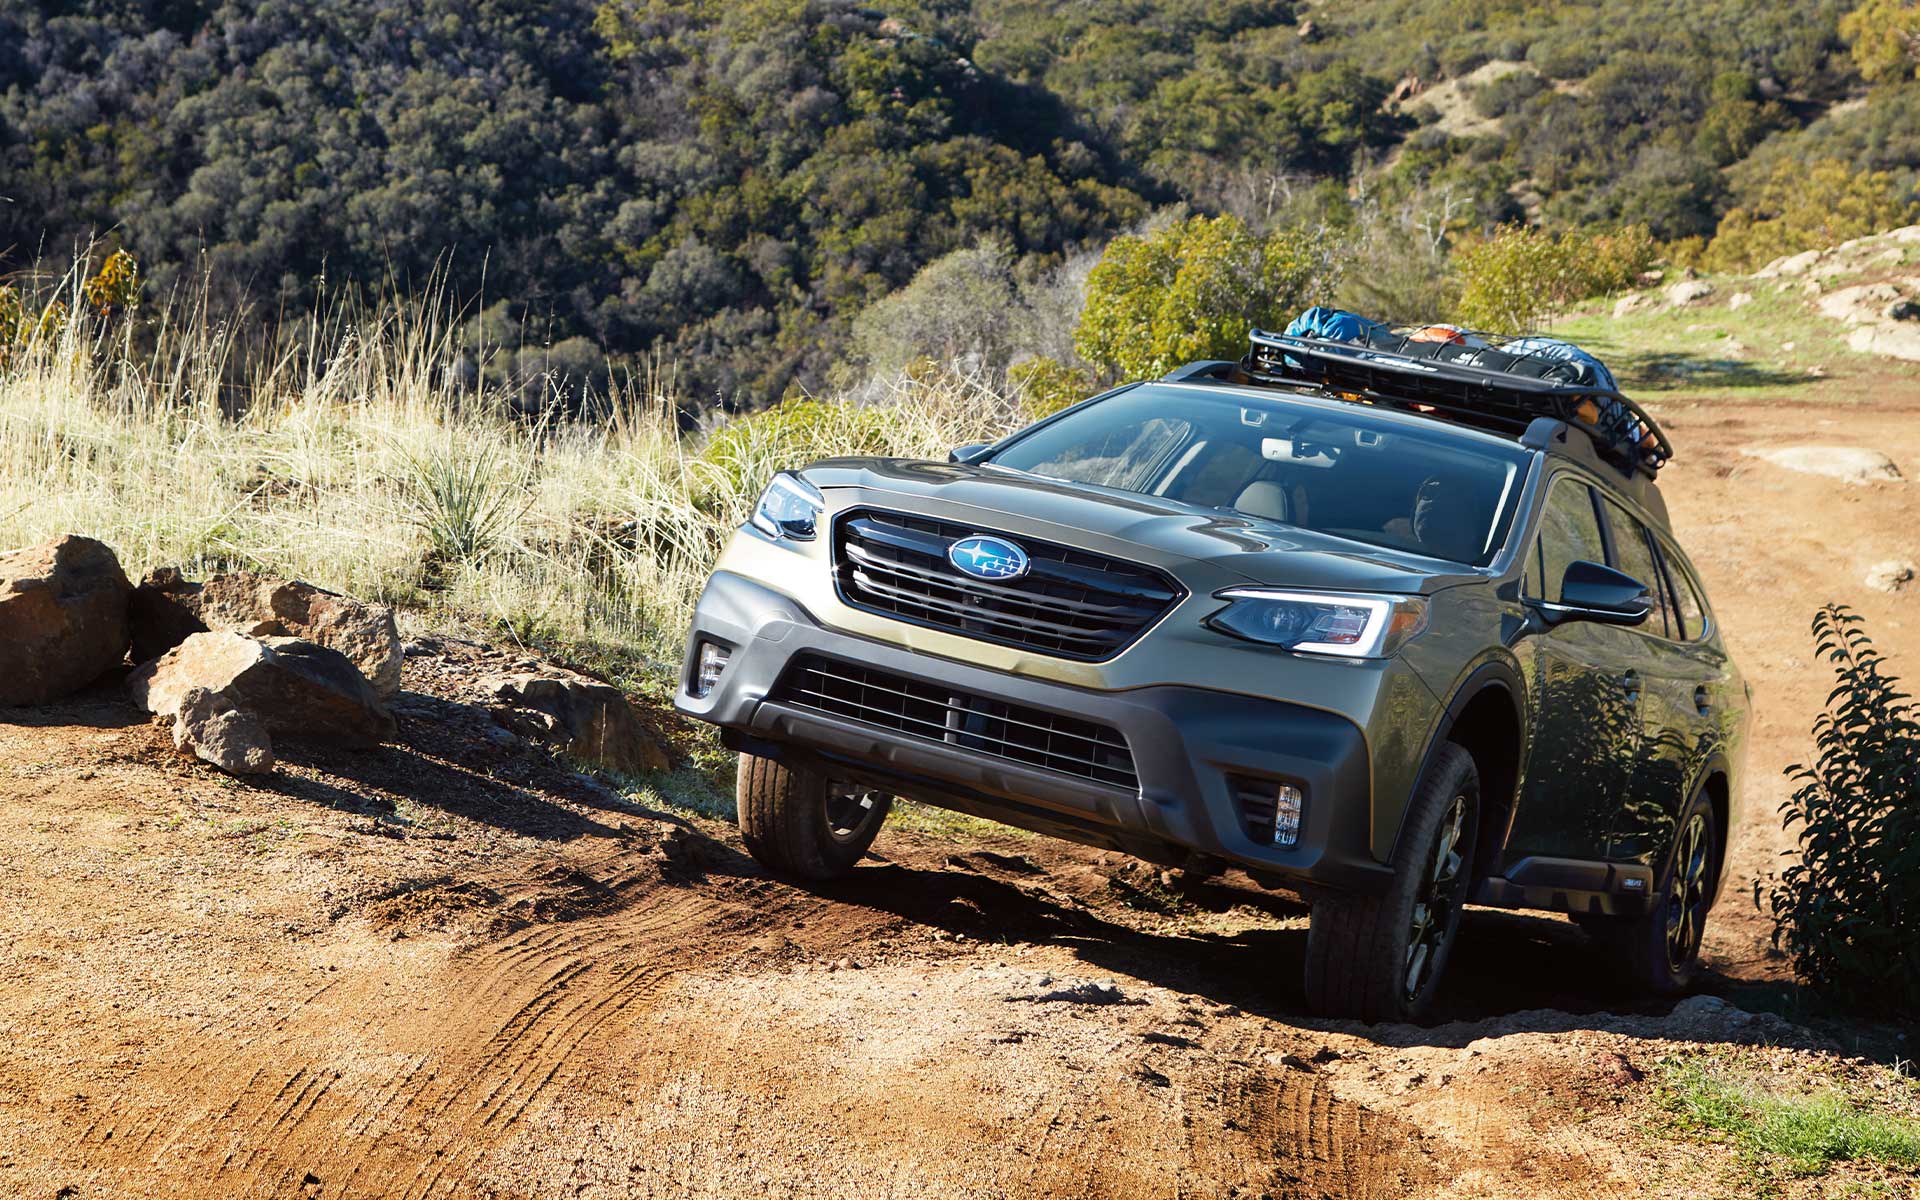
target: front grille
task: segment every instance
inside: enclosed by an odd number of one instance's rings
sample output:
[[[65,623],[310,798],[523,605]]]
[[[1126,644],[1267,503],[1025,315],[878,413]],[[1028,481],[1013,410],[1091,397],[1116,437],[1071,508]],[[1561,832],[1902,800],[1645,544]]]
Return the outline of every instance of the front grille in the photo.
[[[1184,596],[1180,586],[1159,570],[1066,547],[1014,537],[1031,561],[1027,574],[1015,580],[987,581],[964,575],[951,565],[947,553],[957,540],[991,531],[947,521],[861,508],[843,515],[838,521],[834,549],[841,598],[854,607],[988,641],[1086,661],[1105,660],[1122,651]]]
[[[928,741],[942,743],[1103,784],[1137,791],[1138,784],[1131,752],[1120,732],[1102,724],[995,700],[855,664],[806,654],[793,661],[771,699],[804,709],[855,720]]]

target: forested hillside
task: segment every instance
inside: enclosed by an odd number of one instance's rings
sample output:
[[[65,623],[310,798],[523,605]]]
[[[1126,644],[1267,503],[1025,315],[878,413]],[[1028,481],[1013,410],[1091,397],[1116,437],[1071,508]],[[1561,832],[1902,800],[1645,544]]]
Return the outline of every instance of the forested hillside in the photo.
[[[927,0],[863,6],[826,0],[278,0],[246,4],[164,0],[0,1],[0,273],[23,274],[95,237],[140,259],[149,297],[206,278],[216,306],[283,318],[344,292],[439,288],[468,315],[476,367],[506,380],[538,368],[576,379],[649,358],[672,365],[689,396],[760,404],[821,381],[845,349],[855,315],[945,254],[991,242],[1029,279],[1172,203],[1347,237],[1388,210],[1433,245],[1518,220],[1570,228],[1641,224],[1683,254],[1747,258],[1791,240],[1776,227],[1804,191],[1805,163],[1829,159],[1830,208],[1904,212],[1920,157],[1920,104],[1897,4],[1876,0],[1845,31],[1846,0],[1551,3],[1427,0],[1301,5],[1265,0]]]

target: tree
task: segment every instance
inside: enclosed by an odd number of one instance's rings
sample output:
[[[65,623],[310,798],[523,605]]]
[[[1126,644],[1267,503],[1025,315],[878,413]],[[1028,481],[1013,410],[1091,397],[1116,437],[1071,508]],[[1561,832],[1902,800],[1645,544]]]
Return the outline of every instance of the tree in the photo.
[[[1114,377],[1153,377],[1191,360],[1241,358],[1251,327],[1282,328],[1297,311],[1330,294],[1338,276],[1326,241],[1302,229],[1283,228],[1261,237],[1233,216],[1189,218],[1145,236],[1124,236],[1113,241],[1088,276],[1086,305],[1075,336],[1075,347],[1086,360]]]
[[[1824,247],[1910,223],[1920,212],[1912,186],[1903,186],[1888,172],[1857,172],[1839,160],[1824,160],[1810,165],[1783,159],[1752,196],[1722,217],[1705,259],[1715,269],[1734,270],[1755,266],[1777,257],[1809,249]]]
[[[1841,19],[1839,33],[1849,43],[1853,59],[1862,76],[1870,80],[1890,79],[1914,76],[1920,56],[1920,7],[1911,0],[1867,0]]]

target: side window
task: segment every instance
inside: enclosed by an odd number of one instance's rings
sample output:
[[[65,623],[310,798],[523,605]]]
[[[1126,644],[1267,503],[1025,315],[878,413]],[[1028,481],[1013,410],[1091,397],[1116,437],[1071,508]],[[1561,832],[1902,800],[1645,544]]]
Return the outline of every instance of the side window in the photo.
[[[1542,517],[1539,548],[1540,576],[1539,588],[1545,599],[1554,602],[1561,600],[1561,586],[1567,566],[1577,560],[1605,563],[1605,546],[1589,486],[1571,477],[1564,477],[1554,482]]]
[[[1683,567],[1677,554],[1669,549],[1664,551],[1669,567],[1669,574],[1686,641],[1698,641],[1706,635],[1708,615],[1704,599]]]
[[[1672,621],[1662,577],[1644,526],[1623,508],[1609,499],[1606,503],[1609,524],[1618,558],[1616,568],[1644,583],[1654,598],[1657,606],[1641,629],[1661,636],[1679,638],[1681,634]]]

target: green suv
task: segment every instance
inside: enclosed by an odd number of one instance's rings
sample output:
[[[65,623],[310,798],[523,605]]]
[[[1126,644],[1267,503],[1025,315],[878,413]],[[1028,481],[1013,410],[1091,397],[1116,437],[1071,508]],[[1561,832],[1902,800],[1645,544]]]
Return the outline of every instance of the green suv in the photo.
[[[1404,340],[1385,351],[1257,332],[1246,360],[1201,364],[1105,393],[947,462],[836,458],[776,477],[716,567],[696,611],[676,707],[720,727],[739,756],[738,819],[749,852],[776,874],[821,881],[853,869],[899,796],[1201,873],[1232,867],[1312,902],[1305,993],[1317,1012],[1377,1021],[1416,1019],[1431,1005],[1466,903],[1572,913],[1644,987],[1672,992],[1688,985],[1736,813],[1748,692],[1723,643],[1697,575],[1675,539],[1653,476],[1670,451],[1655,423],[1619,393],[1518,372],[1505,356]]]

